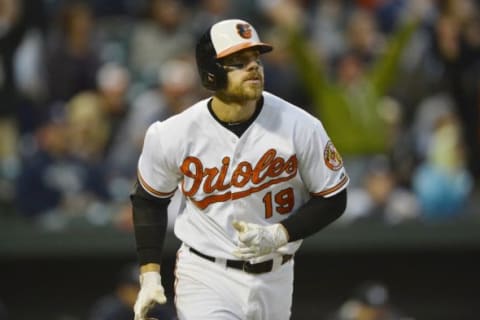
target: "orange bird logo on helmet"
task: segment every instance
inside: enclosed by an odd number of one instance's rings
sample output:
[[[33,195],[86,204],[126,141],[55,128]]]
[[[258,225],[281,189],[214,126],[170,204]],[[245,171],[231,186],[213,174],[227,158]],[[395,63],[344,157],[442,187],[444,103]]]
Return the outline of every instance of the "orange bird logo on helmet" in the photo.
[[[252,37],[252,30],[250,25],[248,24],[237,24],[236,26],[238,34],[243,38],[246,39],[248,39]]]

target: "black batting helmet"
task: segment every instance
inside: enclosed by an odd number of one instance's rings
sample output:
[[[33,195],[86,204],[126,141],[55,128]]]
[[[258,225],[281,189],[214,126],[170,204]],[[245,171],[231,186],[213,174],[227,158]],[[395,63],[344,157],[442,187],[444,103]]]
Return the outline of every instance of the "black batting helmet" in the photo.
[[[248,22],[237,19],[231,19],[218,22],[208,29],[200,38],[196,46],[196,60],[197,66],[203,86],[208,89],[214,91],[225,88],[227,84],[227,74],[220,62],[221,59],[229,55],[242,50],[255,47],[259,49],[260,53],[265,53],[274,49],[271,45],[261,42],[255,29]]]

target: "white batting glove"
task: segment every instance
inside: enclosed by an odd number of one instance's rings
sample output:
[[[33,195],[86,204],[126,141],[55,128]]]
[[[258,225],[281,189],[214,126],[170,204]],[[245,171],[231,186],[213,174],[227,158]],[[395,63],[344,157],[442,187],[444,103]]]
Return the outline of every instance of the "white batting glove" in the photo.
[[[241,259],[249,259],[272,253],[278,248],[288,243],[289,236],[287,230],[279,223],[268,226],[262,226],[257,224],[249,223],[242,221],[234,221],[232,224],[237,231],[239,240],[245,247],[238,248],[233,254]]]
[[[134,307],[134,311],[135,315],[134,320],[145,320],[147,313],[155,304],[155,303],[162,304],[166,303],[166,298],[163,287],[161,283],[161,275],[157,272],[145,272],[140,275],[140,283],[141,287],[136,300]]]

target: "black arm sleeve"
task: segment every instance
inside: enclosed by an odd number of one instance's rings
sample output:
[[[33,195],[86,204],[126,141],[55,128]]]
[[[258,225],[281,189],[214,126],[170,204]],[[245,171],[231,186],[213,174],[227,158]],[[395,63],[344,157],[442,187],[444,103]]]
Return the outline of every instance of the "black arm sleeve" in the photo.
[[[160,264],[165,236],[167,227],[167,218],[168,220],[167,208],[171,198],[162,199],[154,197],[147,193],[137,181],[135,184],[134,189],[130,197],[132,205],[134,230],[138,258],[140,265],[151,263],[156,263]]]
[[[319,231],[340,217],[346,208],[347,194],[346,190],[344,190],[332,197],[326,198],[319,196],[314,196],[301,207],[297,211],[297,212],[281,222],[281,224],[285,227],[289,234],[289,241],[294,241],[303,239]]]

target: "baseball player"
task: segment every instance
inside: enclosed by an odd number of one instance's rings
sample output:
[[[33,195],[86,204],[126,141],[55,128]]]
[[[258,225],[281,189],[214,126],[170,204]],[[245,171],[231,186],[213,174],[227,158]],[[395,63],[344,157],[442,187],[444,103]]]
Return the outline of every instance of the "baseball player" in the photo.
[[[186,201],[185,207],[176,219],[174,227],[175,235],[183,242],[177,253],[175,291],[175,302],[178,318],[192,320],[226,320],[231,319],[282,320],[290,318],[292,301],[294,256],[303,239],[317,232],[335,220],[343,213],[346,203],[346,189],[349,179],[339,154],[319,121],[299,108],[264,90],[264,76],[260,56],[272,50],[272,46],[260,41],[255,29],[247,21],[232,19],[216,23],[201,37],[196,46],[196,60],[202,84],[213,92],[213,96],[164,121],[152,124],[147,131],[138,166],[138,180],[134,191],[131,195],[137,251],[139,256],[141,288],[134,307],[136,320],[144,320],[153,304],[166,302],[160,274],[161,254],[167,222],[167,207],[171,196],[179,187]]]

